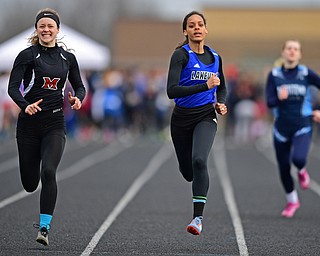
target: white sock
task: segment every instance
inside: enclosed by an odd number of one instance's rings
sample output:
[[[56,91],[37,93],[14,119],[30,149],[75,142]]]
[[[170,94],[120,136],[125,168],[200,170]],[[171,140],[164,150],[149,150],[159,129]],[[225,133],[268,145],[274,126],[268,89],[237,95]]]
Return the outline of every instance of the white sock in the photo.
[[[300,200],[298,200],[298,195],[296,190],[294,190],[290,193],[286,194],[286,198],[288,203],[296,203]]]

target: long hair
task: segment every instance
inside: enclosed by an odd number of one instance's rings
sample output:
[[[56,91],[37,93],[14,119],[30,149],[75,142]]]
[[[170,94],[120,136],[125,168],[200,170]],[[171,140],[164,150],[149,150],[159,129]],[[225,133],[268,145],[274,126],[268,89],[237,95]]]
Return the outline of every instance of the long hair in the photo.
[[[182,29],[183,31],[186,30],[187,26],[187,22],[189,18],[193,15],[198,15],[202,18],[205,25],[206,27],[206,20],[203,14],[197,11],[193,11],[189,13],[184,17],[182,24]],[[176,48],[177,49],[182,47],[183,45],[188,44],[189,41],[188,36],[185,36],[185,40],[181,43],[180,42]]]

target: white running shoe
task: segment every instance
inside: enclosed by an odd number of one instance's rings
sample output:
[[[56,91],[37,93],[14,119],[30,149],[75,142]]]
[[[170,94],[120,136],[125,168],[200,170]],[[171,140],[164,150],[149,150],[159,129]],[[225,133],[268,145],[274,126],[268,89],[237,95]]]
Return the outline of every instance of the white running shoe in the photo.
[[[34,224],[33,226],[36,228],[38,228],[38,231],[36,239],[37,242],[42,244],[46,246],[49,245],[48,237],[49,229],[46,227],[45,226],[40,228],[39,224]],[[47,226],[50,227],[50,225]]]
[[[187,227],[187,232],[188,232],[194,235],[200,235],[200,234],[202,230],[202,217],[195,217]]]

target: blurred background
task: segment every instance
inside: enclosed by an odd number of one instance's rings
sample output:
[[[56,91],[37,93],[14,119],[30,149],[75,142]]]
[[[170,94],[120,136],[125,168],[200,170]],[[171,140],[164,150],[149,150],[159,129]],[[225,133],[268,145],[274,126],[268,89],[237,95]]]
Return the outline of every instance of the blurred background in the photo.
[[[62,24],[59,38],[70,48],[73,49],[81,67],[82,76],[88,92],[81,111],[73,113],[67,105],[65,110],[69,137],[81,140],[101,140],[110,141],[125,134],[141,134],[158,139],[168,139],[168,128],[173,102],[168,99],[166,93],[167,71],[171,55],[178,43],[184,40],[182,32],[182,20],[187,13],[195,9],[205,14],[209,33],[206,42],[222,56],[225,75],[229,93],[228,98],[229,113],[227,117],[220,118],[225,135],[234,143],[243,144],[250,143],[268,132],[272,119],[266,107],[264,97],[264,89],[267,74],[279,58],[282,45],[286,39],[297,39],[301,41],[303,53],[302,63],[307,65],[316,72],[320,72],[320,35],[318,26],[320,22],[320,0],[270,0],[266,1],[244,0],[113,0],[27,0],[0,0],[0,119],[0,141],[14,138],[16,118],[19,110],[7,95],[8,78],[15,56],[23,49],[27,47],[27,39],[34,30],[34,21],[37,11],[46,7],[54,8],[60,15]],[[314,102],[318,106],[318,97],[316,92]]]

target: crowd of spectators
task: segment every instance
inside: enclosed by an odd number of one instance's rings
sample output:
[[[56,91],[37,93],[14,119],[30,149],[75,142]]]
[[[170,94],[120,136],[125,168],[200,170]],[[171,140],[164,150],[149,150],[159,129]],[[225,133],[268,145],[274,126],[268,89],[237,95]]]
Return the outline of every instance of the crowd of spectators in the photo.
[[[115,137],[124,133],[139,134],[162,134],[168,125],[173,102],[169,100],[166,94],[166,70],[159,68],[146,69],[142,68],[136,69],[125,68],[127,69],[111,68],[101,72],[85,72],[82,77],[87,87],[87,95],[82,108],[79,113],[72,111],[67,108],[65,110],[68,135],[82,139],[89,139],[95,136],[101,137],[105,140],[111,140]],[[69,86],[66,90],[70,90]]]
[[[174,102],[168,99],[166,92],[167,68],[156,67],[158,68],[110,68],[102,72],[84,71],[82,75],[88,93],[80,111],[76,112],[66,106],[65,111],[68,136],[82,140],[99,139],[109,141],[124,133],[162,136],[166,135]],[[256,79],[257,75],[249,72],[240,71],[236,65],[226,65],[225,74],[228,90],[228,96],[227,103],[229,112],[225,118],[225,135],[235,143],[243,144],[248,143],[265,134],[270,125],[270,114],[267,109],[264,98],[264,88],[263,79]],[[19,110],[9,97],[7,93],[8,73],[3,73],[0,77],[0,140],[14,138],[16,119]],[[67,84],[66,93],[71,90],[71,86]]]

